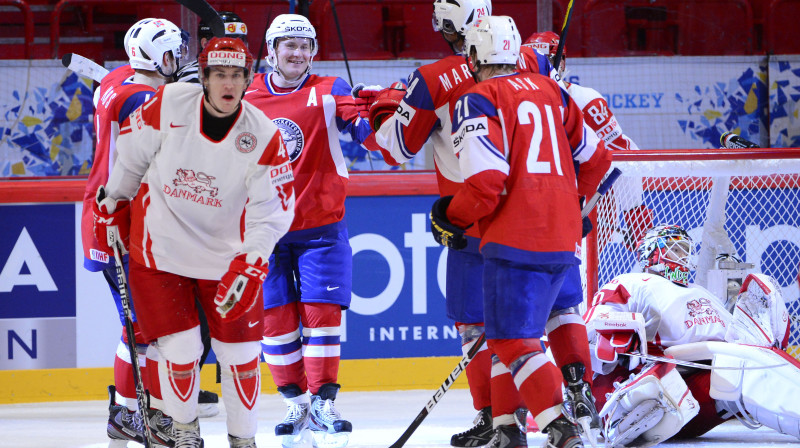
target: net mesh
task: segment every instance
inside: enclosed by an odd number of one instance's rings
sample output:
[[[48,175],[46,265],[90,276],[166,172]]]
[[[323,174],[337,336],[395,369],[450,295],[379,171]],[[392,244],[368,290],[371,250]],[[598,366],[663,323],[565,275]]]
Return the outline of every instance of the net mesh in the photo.
[[[780,284],[790,315],[800,315],[800,290],[798,286],[798,270],[800,259],[800,169],[797,159],[774,158],[769,160],[718,160],[696,161],[666,160],[616,163],[623,171],[623,175],[597,205],[596,238],[589,248],[587,291],[591,294],[618,274],[641,271],[636,262],[633,249],[645,230],[655,225],[676,224],[687,230],[698,247],[697,270],[691,274],[690,280],[707,287],[708,269],[715,269],[715,257],[724,253],[738,256],[744,262],[754,264],[752,271],[773,276]],[[800,358],[800,324],[794,323],[790,339],[790,353]]]

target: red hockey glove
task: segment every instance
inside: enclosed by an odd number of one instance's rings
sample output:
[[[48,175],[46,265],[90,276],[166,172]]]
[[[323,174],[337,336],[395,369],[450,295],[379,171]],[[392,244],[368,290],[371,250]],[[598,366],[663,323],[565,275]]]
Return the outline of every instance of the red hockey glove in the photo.
[[[96,200],[93,204],[93,232],[95,237],[99,244],[99,248],[108,254],[114,256],[113,246],[116,242],[120,242],[120,255],[127,254],[130,234],[130,202],[126,200],[117,201],[107,196],[104,186],[101,185],[98,189],[96,196]]]
[[[435,201],[430,212],[431,228],[434,238],[439,244],[453,250],[463,250],[467,245],[467,241],[465,235],[465,230],[451,223],[447,218],[446,211],[454,196],[444,196]]]
[[[369,121],[370,125],[374,131],[378,130],[385,119],[394,114],[406,93],[404,86],[400,82],[396,82],[388,88],[377,93],[374,101],[369,108]]]
[[[367,86],[362,83],[358,83],[351,91],[356,108],[360,117],[367,120],[369,119],[369,111],[370,107],[375,101],[377,96],[384,88],[379,85]]]
[[[223,319],[236,320],[252,309],[261,293],[263,283],[266,278],[268,271],[266,264],[249,264],[246,260],[246,254],[241,254],[231,261],[228,272],[221,278],[215,298],[216,309]]]
[[[625,246],[629,251],[633,252],[646,231],[653,227],[654,218],[653,217],[653,211],[649,209],[644,205],[640,205],[622,213],[622,217],[626,224],[626,228],[623,234]]]

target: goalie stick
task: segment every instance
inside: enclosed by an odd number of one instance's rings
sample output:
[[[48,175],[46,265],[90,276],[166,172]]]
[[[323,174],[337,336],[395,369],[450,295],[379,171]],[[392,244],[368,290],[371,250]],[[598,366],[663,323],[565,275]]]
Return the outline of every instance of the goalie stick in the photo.
[[[89,78],[99,83],[110,72],[108,70],[93,61],[92,60],[78,54],[72,53],[67,53],[62,58],[62,65],[66,68],[81,76]]]
[[[471,361],[484,343],[486,338],[484,332],[480,336],[475,343],[470,349],[462,358],[459,363],[445,380],[434,393],[431,398],[396,442],[388,448],[402,448],[404,445],[419,426],[445,394]],[[581,213],[582,217],[586,217],[594,207],[601,196],[607,192],[622,173],[619,168],[614,168],[600,185],[597,191],[582,209]]]
[[[205,0],[176,0],[176,2],[184,6],[199,16],[201,20],[211,28],[212,32],[215,37],[223,37],[225,34],[225,27],[224,22],[215,9]]]

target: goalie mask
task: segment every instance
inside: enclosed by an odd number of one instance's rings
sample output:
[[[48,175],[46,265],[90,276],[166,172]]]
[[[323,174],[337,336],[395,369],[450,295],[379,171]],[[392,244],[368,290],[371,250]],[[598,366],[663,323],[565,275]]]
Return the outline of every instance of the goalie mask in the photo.
[[[485,17],[490,16],[492,7],[491,0],[435,0],[433,5],[434,9],[433,18],[433,30],[439,32],[454,33],[464,36],[468,27],[476,20]]]
[[[228,11],[222,11],[218,13],[220,17],[223,20],[225,32],[225,37],[238,38],[247,44],[247,26],[240,17],[236,13]],[[200,21],[198,29],[198,39],[204,39],[211,40],[214,36],[211,27],[203,21]]]
[[[521,38],[513,19],[507,16],[490,16],[479,20],[467,30],[464,49],[469,61],[470,68],[475,74],[484,64],[516,65],[519,53]]]
[[[281,14],[274,19],[267,30],[265,38],[268,49],[267,62],[277,73],[286,79],[278,66],[277,47],[281,39],[286,38],[303,38],[308,39],[311,47],[310,57],[307,68],[305,72],[307,74],[311,69],[313,59],[318,51],[318,46],[315,29],[305,16],[294,14]]]
[[[163,77],[170,77],[178,70],[184,44],[181,29],[167,19],[143,19],[135,24],[126,34],[126,48],[131,68],[150,71],[158,71]],[[164,55],[170,53],[176,62],[173,70],[165,74],[163,63]]]
[[[659,275],[679,285],[688,286],[690,272],[695,269],[694,261],[695,251],[695,244],[684,229],[677,225],[661,225],[648,230],[635,249],[636,259],[643,271]]]

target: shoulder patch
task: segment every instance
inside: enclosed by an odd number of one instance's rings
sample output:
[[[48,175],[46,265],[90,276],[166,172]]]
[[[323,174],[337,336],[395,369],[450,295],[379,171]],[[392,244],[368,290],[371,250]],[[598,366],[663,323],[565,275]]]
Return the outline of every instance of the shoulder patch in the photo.
[[[280,165],[270,168],[269,177],[270,175],[270,182],[273,187],[277,187],[281,185],[285,184],[294,180],[291,164],[292,163],[288,161]]]
[[[408,126],[413,118],[416,112],[414,108],[410,106],[403,100],[398,106],[395,112],[395,117],[396,115],[398,121],[405,126]]]
[[[488,120],[486,116],[481,116],[479,117],[471,118],[463,121],[460,127],[452,136],[454,148],[456,153],[459,153],[465,139],[470,138],[488,135]]]

